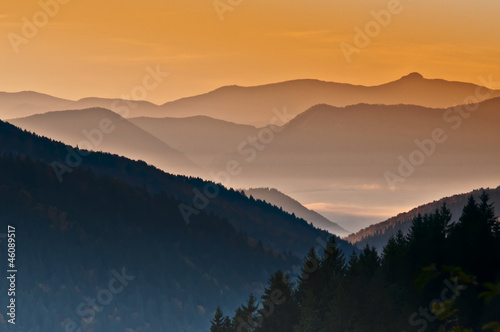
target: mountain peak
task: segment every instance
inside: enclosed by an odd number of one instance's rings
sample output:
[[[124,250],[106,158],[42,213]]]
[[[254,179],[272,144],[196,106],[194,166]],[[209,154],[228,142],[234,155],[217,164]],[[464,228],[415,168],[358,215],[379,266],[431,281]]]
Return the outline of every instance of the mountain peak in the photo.
[[[423,75],[417,72],[413,72],[407,75],[402,77],[401,79],[410,80],[419,80],[424,79]]]

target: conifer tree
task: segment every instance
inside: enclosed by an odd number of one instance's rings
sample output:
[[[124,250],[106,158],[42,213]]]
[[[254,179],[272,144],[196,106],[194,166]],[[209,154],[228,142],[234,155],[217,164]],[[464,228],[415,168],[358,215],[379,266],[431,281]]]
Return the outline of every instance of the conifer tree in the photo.
[[[251,293],[248,299],[246,305],[241,305],[236,311],[232,324],[233,328],[236,330],[238,329],[250,332],[255,330],[259,325],[259,321],[260,319],[257,314],[258,306],[256,299]]]
[[[213,318],[211,321],[211,325],[210,332],[225,332],[224,329],[224,316],[222,311],[220,307],[218,306],[215,313]]]
[[[262,297],[262,302],[263,308],[259,311],[262,315],[262,326],[256,330],[260,332],[273,332],[277,331],[292,332],[294,326],[298,324],[299,309],[294,296],[293,285],[290,281],[288,275],[283,273],[282,271],[277,271],[270,279]]]
[[[317,309],[317,300],[312,291],[308,290],[304,297],[302,304],[300,306],[300,316],[298,325],[294,327],[294,332],[315,332],[320,330],[321,324],[319,313],[319,309]]]
[[[453,323],[447,327],[460,326],[479,331],[485,323],[500,321],[500,298],[489,302],[482,299],[491,297],[486,290],[493,294],[499,293],[497,284],[500,277],[500,239],[496,234],[498,226],[487,194],[483,193],[478,202],[470,196],[457,223],[450,225],[451,215],[449,209],[444,205],[430,214],[416,216],[406,236],[400,231],[389,239],[380,258],[374,247],[366,246],[359,254],[354,251],[346,264],[343,254],[336,246],[334,236],[329,241],[320,259],[312,248],[304,260],[295,292],[287,276],[279,271],[271,277],[262,299],[263,303],[259,312],[262,325],[253,331],[308,332],[343,332],[366,331],[374,332],[427,330],[432,331],[445,331],[442,326]],[[453,312],[453,316],[436,316],[429,306],[437,299],[450,300],[453,305],[445,312]],[[239,307],[240,314],[250,305]],[[465,282],[467,289],[461,288],[460,282]],[[453,274],[460,279],[452,279]],[[417,290],[417,284],[423,286]]]
[[[320,262],[320,258],[318,257],[314,248],[311,248],[308,253],[302,265],[301,272],[298,278],[298,283],[296,293],[297,302],[301,305],[304,303],[307,294],[311,291],[311,296],[317,299],[321,290],[318,280],[318,271]]]
[[[340,300],[339,295],[339,289],[345,276],[346,266],[344,255],[337,245],[333,235],[328,241],[321,260],[318,272],[319,274],[318,281],[323,285],[323,290],[320,298],[318,298],[320,307],[328,309],[324,310],[320,316],[321,321],[323,325],[321,329],[333,328],[338,325],[342,325],[344,317],[341,311],[343,309],[339,304]]]

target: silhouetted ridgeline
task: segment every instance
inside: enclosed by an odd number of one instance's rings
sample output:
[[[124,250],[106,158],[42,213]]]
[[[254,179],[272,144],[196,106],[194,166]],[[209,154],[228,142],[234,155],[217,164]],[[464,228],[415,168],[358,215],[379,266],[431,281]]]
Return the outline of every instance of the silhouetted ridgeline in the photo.
[[[170,331],[167,326],[176,331],[199,331],[204,325],[205,309],[217,299],[227,299],[229,306],[241,297],[241,291],[255,289],[277,265],[286,268],[297,260],[290,254],[284,254],[265,248],[238,231],[228,222],[215,215],[202,213],[192,217],[188,226],[177,211],[179,201],[164,193],[151,195],[146,190],[128,185],[115,179],[97,177],[89,171],[77,169],[60,184],[51,167],[41,162],[5,155],[0,158],[0,210],[2,229],[8,224],[15,225],[17,232],[17,261],[19,266],[17,326],[23,331],[61,331],[60,322],[68,325],[70,320],[84,326],[92,311],[78,305],[88,297],[96,297],[100,289],[106,290],[115,270],[135,277],[120,293],[114,294],[111,303],[107,304],[108,297],[97,304],[104,307],[89,324],[96,331],[123,331],[126,327],[139,331]],[[7,293],[6,283],[1,283],[1,294]]]
[[[425,215],[418,215],[413,219],[407,236],[403,236],[401,232],[387,242],[380,257],[374,247],[366,246],[361,254],[352,254],[348,259],[337,249],[333,237],[324,251],[323,258],[318,258],[317,251],[311,250],[304,261],[302,271],[297,284],[291,283],[281,271],[276,272],[269,280],[267,289],[258,304],[252,295],[236,310],[231,319],[218,307],[211,321],[211,332],[253,331],[258,332],[340,332],[359,331],[376,332],[399,331],[450,331],[461,332],[486,330],[497,331],[500,326],[500,223],[495,216],[487,194],[483,193],[477,201],[471,196],[467,199],[458,222],[451,224],[451,213],[444,205]]]
[[[391,236],[395,236],[399,230],[406,235],[411,226],[413,218],[420,214],[427,214],[431,213],[445,203],[453,215],[451,222],[458,221],[462,208],[466,203],[469,196],[473,195],[477,200],[482,193],[483,189],[479,189],[469,193],[456,195],[450,197],[446,197],[436,201],[415,208],[408,212],[402,213],[383,222],[368,227],[354,234],[349,235],[345,239],[361,248],[367,245],[374,246],[380,252]],[[500,210],[500,186],[495,189],[484,189],[484,190],[490,197],[491,202],[497,207],[496,209],[497,215]]]
[[[343,228],[334,222],[329,220],[315,211],[308,209],[299,202],[274,188],[251,188],[244,190],[245,194],[250,197],[251,196],[257,199],[260,199],[282,208],[286,211],[292,213],[299,217],[312,223],[317,227],[328,231],[339,236],[349,235],[348,231]]]
[[[299,262],[295,255],[303,255],[309,247],[318,246],[317,238],[326,240],[327,234],[269,204],[248,199],[241,193],[219,187],[219,195],[211,200],[207,208],[190,216],[188,225],[179,211],[179,204],[191,205],[196,188],[202,193],[209,183],[199,179],[170,175],[144,163],[105,153],[89,153],[74,165],[66,163],[67,154],[81,153],[62,144],[24,131],[0,121],[0,221],[2,229],[11,224],[17,228],[17,261],[19,265],[17,327],[23,331],[56,331],[80,325],[83,331],[123,331],[128,328],[138,331],[203,331],[216,303],[226,303],[225,310],[231,310],[251,292],[260,292],[270,273],[277,269],[289,270]],[[54,160],[71,169],[60,180],[51,165]],[[6,283],[0,283],[0,293],[6,293]],[[347,253],[354,248],[343,241]],[[0,326],[6,327],[4,317],[0,319]],[[2,253],[7,248],[1,244]],[[116,278],[121,275],[123,283]]]
[[[144,116],[157,118],[164,117],[186,117],[203,115],[222,120],[245,124],[262,125],[269,123],[273,115],[272,110],[277,107],[287,107],[287,112],[294,116],[315,105],[323,103],[341,107],[361,103],[392,105],[404,103],[432,107],[450,107],[463,104],[465,99],[476,94],[478,86],[470,83],[448,81],[439,79],[428,79],[417,73],[413,73],[391,82],[376,86],[365,86],[322,81],[311,79],[301,79],[250,87],[234,86],[225,86],[204,94],[184,98],[158,105],[143,101],[134,101],[136,108],[128,107],[127,101],[118,99],[86,98],[76,101],[72,101],[32,92],[5,93],[0,91],[0,103],[4,106],[0,111],[0,118],[5,119],[20,117],[57,110],[80,109],[98,107],[110,109],[126,117]],[[491,90],[481,87],[478,101],[500,96],[500,90]]]
[[[74,162],[74,155],[79,153],[88,155],[80,159],[79,167],[91,170],[94,174],[112,177],[123,181],[131,185],[144,187],[151,193],[159,193],[163,191],[187,205],[192,206],[197,192],[205,193],[208,187],[212,187],[213,183],[197,178],[178,176],[166,173],[141,161],[132,161],[126,158],[105,153],[97,153],[77,150],[60,143],[21,130],[9,124],[0,121],[0,153],[8,153],[13,151],[19,154],[28,156],[35,160],[41,159],[48,163],[58,162],[62,165],[67,165],[68,155]],[[298,219],[280,209],[263,202],[257,202],[241,193],[221,186],[217,186],[219,192],[216,197],[209,199],[209,203],[205,210],[226,219],[238,229],[257,239],[274,249],[283,251],[290,250],[295,254],[301,256],[312,246],[316,244],[318,236],[327,239],[328,233],[314,228],[302,219]],[[341,247],[350,253],[353,247],[345,241],[341,241]],[[64,173],[63,179],[70,173]]]

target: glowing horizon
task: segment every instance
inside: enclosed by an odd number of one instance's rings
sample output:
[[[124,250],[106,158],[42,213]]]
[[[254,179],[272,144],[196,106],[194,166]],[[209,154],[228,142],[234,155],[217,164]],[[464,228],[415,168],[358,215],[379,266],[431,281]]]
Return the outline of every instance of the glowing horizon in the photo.
[[[242,4],[229,6],[226,1],[219,1],[219,12],[215,9],[213,1],[182,0],[165,3],[153,0],[145,2],[111,0],[104,4],[95,0],[81,2],[74,0],[45,0],[41,2],[49,5],[44,10],[38,1],[3,2],[0,17],[1,50],[0,57],[0,90],[10,92],[31,90],[73,100],[89,97],[118,98],[142,82],[147,67],[161,66],[162,70],[171,74],[158,87],[150,91],[145,99],[157,104],[210,91],[225,85],[250,86],[306,78],[371,86],[392,81],[411,72],[419,72],[425,77],[481,84],[479,77],[491,75],[498,81],[500,77],[500,46],[497,42],[500,36],[500,23],[495,16],[500,10],[500,2],[440,1],[381,0],[352,3],[345,0],[335,2],[317,1],[309,2],[276,0],[271,3],[261,0],[233,2]],[[34,17],[38,19],[37,32],[27,36],[23,34],[24,16],[33,25]],[[369,35],[369,43],[360,47],[354,42],[358,29]],[[359,49],[350,55],[350,64],[341,46],[344,42]],[[380,16],[381,11],[389,11],[394,10],[389,17]],[[24,38],[26,42],[14,41],[13,34]],[[378,28],[369,22],[377,22]],[[44,21],[43,11],[48,19]]]

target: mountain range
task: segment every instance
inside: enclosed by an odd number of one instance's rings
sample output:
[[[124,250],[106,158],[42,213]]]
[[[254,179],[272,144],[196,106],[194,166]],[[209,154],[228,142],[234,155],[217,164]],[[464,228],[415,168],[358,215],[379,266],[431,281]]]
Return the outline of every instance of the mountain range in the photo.
[[[472,105],[464,105],[446,109],[436,109],[407,105],[373,105],[363,104],[341,107],[318,105],[311,108],[287,123],[282,131],[274,135],[273,140],[261,141],[259,149],[248,144],[238,151],[217,159],[212,166],[214,171],[223,170],[230,161],[235,160],[242,166],[241,174],[231,179],[231,185],[242,187],[274,187],[297,198],[302,204],[323,203],[320,213],[333,220],[343,220],[347,215],[340,215],[341,210],[347,210],[353,201],[360,207],[356,213],[371,216],[356,225],[340,224],[347,229],[362,228],[385,219],[406,207],[417,206],[425,203],[430,194],[442,196],[452,195],[457,192],[466,192],[478,187],[496,186],[500,181],[500,156],[497,152],[500,142],[497,125],[500,121],[500,98],[496,98]],[[381,211],[382,206],[392,207]]]
[[[208,167],[217,157],[234,151],[241,141],[246,140],[248,136],[257,134],[257,128],[249,125],[243,125],[215,119],[205,116],[194,116],[186,118],[150,118],[146,117],[130,118],[128,120],[139,127],[158,138],[170,146],[185,153],[185,155],[202,167]]]
[[[112,331],[131,329],[138,331],[153,331],[167,325],[178,331],[204,331],[210,310],[217,303],[225,303],[225,308],[231,310],[251,292],[259,295],[271,271],[277,268],[296,273],[300,266],[300,260],[310,248],[324,246],[330,235],[299,218],[265,202],[246,197],[243,193],[197,178],[168,174],[141,161],[134,161],[117,155],[74,148],[20,129],[0,120],[0,214],[2,221],[23,230],[23,238],[31,244],[18,251],[25,265],[26,276],[19,284],[18,300],[26,304],[18,313],[27,319],[20,323],[20,329],[38,324],[47,331],[74,324],[84,327]],[[134,277],[119,300],[89,323],[76,309],[121,270]],[[347,254],[357,249],[337,237],[338,246]],[[0,291],[5,291],[6,284],[2,283]],[[74,162],[77,154],[80,158],[76,166]],[[30,311],[38,313],[30,317]]]
[[[440,199],[417,207],[407,212],[401,213],[383,222],[372,225],[346,237],[344,239],[356,245],[361,249],[367,245],[374,246],[380,253],[391,236],[396,236],[399,230],[406,236],[412,221],[418,215],[432,214],[439,209],[445,204],[450,211],[452,216],[451,223],[456,223],[461,215],[463,208],[471,195],[477,200],[484,191],[489,195],[491,205],[492,203],[497,217],[500,212],[500,186],[493,189],[488,188],[484,189],[478,189],[467,193],[454,195],[449,197],[445,197]]]
[[[158,105],[114,99],[90,98],[70,101],[32,92],[0,93],[0,117],[11,123],[0,121],[0,215],[2,222],[17,225],[31,246],[18,249],[20,257],[25,257],[26,278],[20,282],[19,300],[26,304],[18,314],[29,318],[20,324],[22,329],[37,323],[47,332],[76,323],[86,330],[156,331],[167,325],[178,331],[203,331],[215,305],[224,303],[222,310],[232,313],[250,292],[260,296],[271,273],[279,268],[297,278],[303,256],[313,247],[321,253],[332,232],[340,250],[347,256],[368,244],[380,249],[399,230],[406,232],[417,213],[430,213],[445,202],[456,220],[466,202],[467,194],[452,196],[422,206],[431,197],[442,197],[500,183],[499,92],[471,84],[425,79],[415,72],[392,83],[371,87],[307,80],[299,80],[254,87],[223,87],[207,94]],[[100,290],[122,268],[135,276],[122,298],[89,324],[74,308]],[[498,207],[500,187],[486,190]],[[376,221],[388,220],[339,239]],[[215,175],[226,174],[231,186]],[[6,292],[5,284],[0,284],[0,292]],[[0,315],[0,327],[6,323]],[[408,210],[392,218],[386,217]]]
[[[297,201],[289,196],[273,188],[251,188],[243,190],[247,196],[262,200],[281,208],[289,213],[293,213],[294,215],[307,221],[316,227],[322,229],[329,231],[331,233],[341,237],[349,234],[349,232],[334,222],[329,220],[317,212],[307,208]]]
[[[9,122],[21,128],[65,143],[72,146],[84,149],[112,153],[138,160],[142,160],[157,167],[174,174],[194,175],[201,175],[201,169],[185,156],[184,152],[174,149],[161,140],[115,113],[109,110],[101,108],[64,111],[57,111],[34,115],[24,118],[8,120]]]
[[[273,249],[283,251],[291,250],[295,254],[302,257],[319,237],[328,237],[329,233],[320,230],[310,225],[305,221],[292,216],[276,207],[264,202],[257,202],[253,199],[249,199],[242,193],[196,177],[177,176],[163,171],[142,161],[135,161],[113,154],[97,152],[92,152],[68,146],[52,140],[22,130],[8,123],[1,122],[2,126],[0,132],[0,154],[12,154],[16,156],[26,156],[34,160],[41,160],[52,166],[55,175],[60,174],[63,182],[75,167],[91,171],[94,175],[110,177],[124,182],[129,185],[143,187],[154,195],[163,192],[176,198],[182,204],[175,213],[179,215],[196,215],[201,211],[215,214],[229,221],[240,231],[260,240]],[[345,245],[345,249],[349,250],[353,247],[346,242],[339,239],[341,247]],[[73,160],[76,155],[81,156],[78,165],[73,165]]]
[[[392,82],[376,86],[365,86],[305,79],[249,87],[233,86],[225,86],[205,94],[184,98],[158,105],[143,101],[131,101],[119,99],[93,98],[86,98],[74,101],[57,98],[33,92],[0,93],[0,119],[19,118],[50,111],[99,107],[109,109],[125,117],[173,117],[180,118],[196,116],[207,116],[217,119],[248,125],[263,126],[269,123],[274,116],[273,109],[286,110],[292,117],[317,104],[327,104],[339,107],[362,103],[391,105],[396,104],[411,104],[434,108],[444,108],[500,96],[500,91],[488,89],[474,84],[448,81],[440,79],[427,79],[417,73],[412,73]]]
[[[119,114],[100,108],[52,112],[8,120],[25,129],[77,146],[85,140],[90,141],[83,131],[95,133],[103,119],[109,119],[114,131],[104,135],[100,144],[84,144],[80,147],[113,153],[144,161],[170,173],[197,176],[237,188],[272,187],[292,196],[309,208],[315,210],[346,229],[356,231],[405,210],[425,203],[430,195],[440,197],[498,184],[500,179],[496,170],[500,164],[498,154],[494,153],[499,145],[498,129],[500,98],[492,98],[477,104],[457,104],[496,96],[498,91],[485,89],[473,84],[425,79],[416,72],[393,82],[374,87],[365,87],[308,80],[299,80],[247,88],[233,87],[221,88],[210,93],[159,106],[145,102],[136,104],[121,100],[90,98],[68,104],[64,100],[34,93],[0,94],[0,113],[4,114],[27,105],[33,106],[28,113],[55,107],[105,105]],[[251,114],[253,118],[247,123],[264,123],[261,110],[268,106],[268,120],[274,118],[275,124],[264,127],[228,121],[242,114]],[[331,106],[365,100],[388,103],[405,102],[397,105],[359,104],[344,106]],[[286,109],[271,110],[271,104],[286,99]],[[440,143],[430,142],[436,130],[442,137]],[[456,105],[448,108],[433,108],[426,105]],[[357,91],[350,100],[344,89]],[[235,166],[236,171],[228,177],[228,166]],[[175,115],[166,109],[170,107],[179,111]],[[325,100],[333,105],[313,104]],[[408,164],[411,156],[418,166]],[[303,109],[309,103],[315,106]],[[123,112],[124,106],[131,113]]]
[[[182,99],[161,105],[170,116],[183,117],[202,114],[207,116],[239,123],[259,125],[267,124],[273,116],[272,110],[276,108],[282,110],[285,106],[289,114],[294,116],[317,104],[327,104],[340,107],[362,103],[391,105],[396,104],[413,104],[428,107],[444,108],[467,103],[467,98],[476,95],[477,85],[459,82],[453,82],[437,79],[426,79],[418,73],[412,73],[395,81],[376,86],[364,86],[304,79],[251,87],[229,86],[221,88],[206,94]],[[500,91],[485,89],[486,99],[500,96]]]

